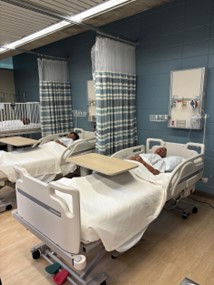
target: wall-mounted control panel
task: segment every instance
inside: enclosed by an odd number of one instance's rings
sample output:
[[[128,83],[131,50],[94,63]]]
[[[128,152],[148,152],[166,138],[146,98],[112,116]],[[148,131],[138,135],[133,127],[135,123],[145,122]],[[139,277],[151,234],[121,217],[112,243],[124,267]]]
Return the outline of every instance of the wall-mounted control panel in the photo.
[[[203,68],[198,68],[183,70],[172,71],[170,74],[170,87],[169,110],[169,114],[168,127],[172,128],[191,129],[198,129],[198,130],[203,128],[204,109],[205,89],[206,75],[206,71],[205,67],[201,67]]]

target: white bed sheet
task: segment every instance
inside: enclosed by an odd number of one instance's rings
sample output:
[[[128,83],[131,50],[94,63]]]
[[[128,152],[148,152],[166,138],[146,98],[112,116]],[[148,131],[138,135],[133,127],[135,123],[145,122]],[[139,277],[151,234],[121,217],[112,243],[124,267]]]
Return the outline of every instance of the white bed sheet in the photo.
[[[107,251],[115,250],[122,252],[134,246],[140,239],[150,223],[159,215],[166,201],[166,188],[160,184],[155,184],[139,178],[131,172],[127,172],[113,177],[108,177],[95,173],[88,176],[69,179],[63,178],[57,181],[63,184],[72,186],[80,191],[81,226],[81,237],[83,242],[92,242],[101,239],[104,246]],[[70,195],[57,191],[57,195],[63,198],[67,203],[72,212],[72,198]],[[147,175],[147,169],[145,169],[145,175]]]
[[[68,174],[69,172],[73,172],[76,168],[75,164],[69,163],[65,164],[62,168],[60,164],[60,159],[62,155],[65,150],[65,148],[59,144],[58,144],[53,141],[51,141],[34,149],[26,150],[22,152],[10,152],[0,151],[0,169],[2,173],[0,173],[0,178],[7,178],[11,182],[15,182],[17,178],[17,174],[14,168],[15,165],[25,168],[31,176],[36,177],[46,175],[57,174],[61,173],[64,175]]]

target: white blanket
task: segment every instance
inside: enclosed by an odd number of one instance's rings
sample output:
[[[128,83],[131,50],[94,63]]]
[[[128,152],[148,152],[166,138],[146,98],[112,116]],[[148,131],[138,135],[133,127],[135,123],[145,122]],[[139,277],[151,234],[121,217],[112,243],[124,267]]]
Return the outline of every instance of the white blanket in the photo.
[[[157,175],[152,174],[142,163],[135,161],[131,160],[131,162],[134,162],[138,164],[139,165],[138,167],[131,170],[130,171],[132,174],[133,175],[139,178],[155,184],[159,184],[163,186],[165,188],[167,188],[168,184],[171,174],[172,173],[160,173]]]
[[[27,150],[20,152],[17,151],[11,152],[0,151],[0,170],[6,177],[10,182],[15,182],[17,178],[17,174],[13,166],[20,166],[26,169],[31,176],[36,177],[53,174],[57,174],[62,173],[63,168],[63,176],[70,172],[72,172],[77,168],[74,164],[69,163],[65,165],[61,168],[60,164],[60,160],[61,156],[65,150],[65,147],[52,141],[38,147],[38,148]]]
[[[71,179],[63,178],[58,181],[66,185],[70,185],[79,190],[80,194],[82,240],[85,242],[92,242],[96,240],[101,239],[104,246],[107,251],[117,250],[122,252],[133,246],[141,237],[151,222],[158,216],[166,201],[166,188],[160,184],[154,184],[139,178],[130,172],[128,172],[112,177],[107,177],[100,174],[94,174],[84,177],[80,177]],[[69,208],[72,208],[72,198],[70,195],[57,191],[57,194],[66,200]],[[145,168],[145,175],[147,175],[147,171]]]

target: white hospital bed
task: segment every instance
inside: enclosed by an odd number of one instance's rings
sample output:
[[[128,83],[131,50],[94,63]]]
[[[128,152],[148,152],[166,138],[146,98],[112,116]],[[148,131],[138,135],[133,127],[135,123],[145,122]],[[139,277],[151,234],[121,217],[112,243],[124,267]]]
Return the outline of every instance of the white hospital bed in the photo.
[[[153,138],[148,138],[146,142],[146,146],[142,145],[128,148],[117,152],[112,157],[127,159],[138,154],[143,153],[154,153],[155,149],[162,146],[167,148],[167,152],[166,163],[170,164],[171,171],[167,173],[163,173],[156,176],[149,174],[147,178],[150,182],[154,181],[157,183],[160,178],[164,180],[167,184],[167,200],[181,196],[187,196],[195,191],[195,186],[196,182],[200,180],[203,176],[204,164],[204,152],[205,148],[204,144],[199,143],[189,142],[185,144],[177,143],[166,142],[161,139]],[[179,158],[184,158],[180,161]],[[138,172],[140,168],[136,170]]]
[[[150,223],[158,216],[164,205],[166,200],[166,188],[161,185],[142,180],[130,172],[126,172],[110,177],[96,173],[83,177],[76,177],[71,179],[65,178],[48,184],[38,180],[30,176],[22,169],[18,169],[20,176],[16,184],[17,209],[13,213],[14,218],[16,219],[40,239],[44,243],[31,249],[33,258],[43,257],[51,263],[57,261],[70,272],[70,279],[72,284],[105,284],[106,274],[103,273],[91,279],[88,275],[97,263],[106,252],[124,252],[136,244],[140,239]],[[84,269],[84,259],[90,249],[94,249],[97,253],[88,265]],[[77,275],[76,269],[81,268],[80,274]],[[62,263],[61,258],[66,261],[66,265]],[[82,263],[77,260],[83,260]]]
[[[2,188],[7,181],[14,183],[18,177],[14,167],[19,166],[25,168],[32,176],[44,181],[48,182],[54,179],[56,175],[60,174],[64,176],[75,171],[77,166],[69,162],[67,162],[67,158],[72,155],[75,155],[87,152],[91,152],[95,151],[95,133],[82,130],[83,129],[75,129],[74,131],[78,133],[81,139],[74,141],[72,145],[66,148],[54,142],[55,139],[65,134],[60,134],[50,135],[41,139],[38,145],[33,146],[33,148],[24,149],[23,151],[18,151],[10,152],[0,151],[0,181]],[[0,212],[11,208],[11,203],[0,203]]]
[[[123,252],[134,246],[142,237],[151,222],[155,220],[163,208],[167,200],[191,188],[202,175],[203,169],[203,159],[204,145],[192,143],[183,145],[170,143],[155,139],[149,139],[146,146],[141,146],[118,152],[115,157],[127,158],[133,154],[144,151],[152,152],[157,145],[165,145],[168,150],[168,155],[183,155],[186,159],[170,173],[154,176],[141,164],[136,168],[124,173],[110,177],[96,173],[83,177],[69,179],[65,178],[48,184],[40,181],[30,176],[26,172],[19,168],[20,176],[16,184],[17,208],[13,213],[14,218],[39,238],[43,243],[32,248],[32,256],[36,259],[41,256],[51,263],[57,261],[70,272],[68,279],[72,284],[104,284],[107,277],[105,273],[100,274],[92,279],[88,278],[95,265],[102,257],[105,252]],[[84,270],[83,268],[88,251],[96,246],[101,249]],[[76,268],[82,269],[78,275]],[[190,148],[199,149],[199,153]],[[60,259],[65,260],[66,265]]]

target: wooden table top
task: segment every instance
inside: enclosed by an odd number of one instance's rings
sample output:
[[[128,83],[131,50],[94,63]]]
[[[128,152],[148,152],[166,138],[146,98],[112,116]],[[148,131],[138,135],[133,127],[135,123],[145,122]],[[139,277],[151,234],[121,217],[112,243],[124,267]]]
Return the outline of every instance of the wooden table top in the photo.
[[[117,158],[110,157],[103,155],[95,153],[86,153],[88,154],[84,154],[76,156],[72,156],[67,159],[67,161],[68,161],[82,167],[96,171],[106,175],[112,176],[125,172],[139,166],[136,163],[127,161]]]
[[[13,136],[15,137],[10,137],[0,138],[0,142],[3,143],[14,146],[18,147],[30,145],[37,143],[38,141],[34,139],[18,136]]]

